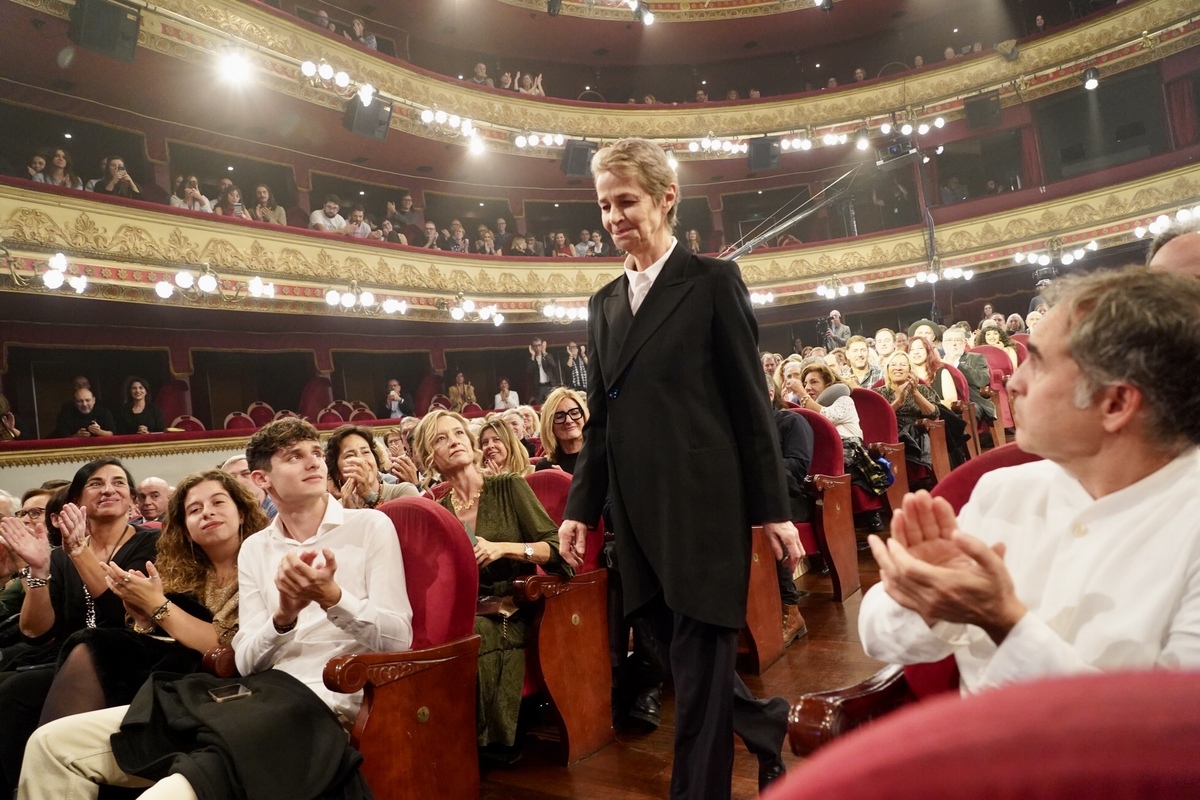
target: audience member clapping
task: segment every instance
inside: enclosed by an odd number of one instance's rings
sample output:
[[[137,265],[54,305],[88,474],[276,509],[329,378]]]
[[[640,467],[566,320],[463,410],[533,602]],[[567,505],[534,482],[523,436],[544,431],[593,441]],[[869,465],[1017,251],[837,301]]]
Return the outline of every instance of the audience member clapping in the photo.
[[[918,419],[934,419],[939,417],[937,395],[930,387],[922,383],[913,375],[909,355],[899,350],[890,356],[884,365],[884,385],[875,390],[888,400],[895,412],[901,441],[905,446],[905,457],[909,465],[923,466],[924,470],[909,469],[910,479],[910,488],[916,489],[919,479],[911,479],[913,475],[932,469],[932,458],[928,433],[916,424]]]
[[[545,92],[542,85],[542,74],[540,73],[535,77],[528,73],[519,76],[518,92],[535,96],[545,96]]]
[[[478,440],[481,453],[480,463],[483,474],[494,475],[509,473],[524,476],[534,471],[526,450],[512,428],[503,418],[495,417],[480,426]]]
[[[468,79],[470,82],[480,86],[494,87],[494,82],[487,74],[487,66],[482,62],[478,62],[474,65],[472,77]]]
[[[255,203],[252,215],[253,219],[261,222],[279,225],[287,225],[286,211],[282,206],[278,205],[269,187],[265,184],[258,184],[255,188]]]
[[[494,398],[493,408],[496,410],[519,409],[520,403],[518,393],[510,388],[510,383],[506,377],[501,377],[498,386],[499,391]]]
[[[325,455],[330,492],[346,508],[374,508],[383,502],[405,496],[416,496],[420,491],[411,483],[387,483],[382,478],[384,466],[380,451],[370,430],[361,426],[345,425],[335,430],[326,444]]]
[[[75,173],[72,159],[64,148],[55,148],[44,168],[33,176],[34,181],[71,189],[82,190],[84,185],[81,180]]]
[[[365,212],[363,206],[356,204],[352,209],[345,224],[338,232],[350,238],[367,239],[383,239],[382,231],[372,231],[371,227],[364,219]]]
[[[122,576],[130,570],[142,570],[154,559],[158,531],[136,528],[128,522],[132,504],[133,478],[118,459],[109,457],[93,461],[78,469],[71,483],[57,524],[62,536],[62,548],[52,550],[48,538],[37,535],[14,518],[0,519],[0,535],[6,548],[29,565],[21,614],[21,630],[32,643],[48,645],[30,654],[28,664],[56,664],[71,635],[86,628],[125,628],[126,609],[119,595],[111,591],[110,570],[119,570]],[[0,684],[0,708],[4,708],[5,724],[0,729],[0,796],[9,797],[17,785],[25,743],[37,726],[56,671],[52,668],[10,673]]]

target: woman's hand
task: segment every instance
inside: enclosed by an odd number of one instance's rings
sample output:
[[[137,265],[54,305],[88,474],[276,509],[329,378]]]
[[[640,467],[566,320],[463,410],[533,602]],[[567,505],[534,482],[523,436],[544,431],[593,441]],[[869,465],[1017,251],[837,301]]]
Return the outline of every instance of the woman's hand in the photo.
[[[340,488],[338,495],[340,501],[344,508],[349,508],[356,509],[365,507],[362,497],[358,494],[356,480],[350,479],[345,482]]]
[[[60,513],[58,526],[62,535],[62,545],[68,556],[74,558],[81,554],[87,545],[87,530],[86,507],[81,507],[71,503],[67,503]]]
[[[147,426],[143,425],[139,425],[137,428],[137,433],[142,434],[147,434],[150,432]]]
[[[355,491],[361,499],[379,491],[379,476],[373,460],[368,463],[364,458],[350,457],[342,468],[343,477],[347,483],[353,482]],[[344,486],[342,495],[346,494]]]
[[[478,566],[481,568],[501,559],[509,552],[510,543],[492,542],[477,536],[474,552]]]
[[[0,539],[10,554],[22,560],[30,566],[32,577],[43,578],[48,577],[51,547],[48,540],[44,535],[40,536],[29,529],[21,521],[14,517],[0,518]]]
[[[127,610],[134,616],[140,615],[146,618],[166,602],[159,573],[152,562],[146,562],[146,574],[136,570],[125,570],[111,563],[106,562],[101,564],[106,576],[106,582],[111,592],[122,600]]]
[[[418,484],[418,472],[415,463],[407,454],[402,454],[393,458],[389,471],[394,476],[400,481],[414,484]]]

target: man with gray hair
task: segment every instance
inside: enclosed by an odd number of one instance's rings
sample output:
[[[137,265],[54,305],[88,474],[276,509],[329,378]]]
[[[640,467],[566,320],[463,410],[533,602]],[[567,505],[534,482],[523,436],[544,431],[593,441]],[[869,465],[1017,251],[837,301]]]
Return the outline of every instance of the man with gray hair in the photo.
[[[258,502],[270,520],[274,520],[277,510],[271,499],[264,490],[255,483],[251,477],[251,471],[245,454],[236,454],[225,461],[220,468],[236,478],[250,493]]]
[[[157,477],[148,477],[138,484],[134,500],[137,509],[145,522],[162,521],[166,513],[172,493],[172,488],[164,479]]]
[[[1177,272],[1200,278],[1200,224],[1193,221],[1186,223],[1176,223],[1154,238],[1147,253],[1147,264],[1151,270],[1159,270]]]
[[[1054,304],[1029,339],[1029,357],[1009,380],[1020,448],[1044,460],[986,473],[957,517],[948,503],[925,492],[910,494],[893,517],[890,540],[868,537],[882,577],[862,600],[858,630],[868,656],[895,663],[933,662],[954,655],[964,693],[1055,675],[1134,669],[1200,667],[1200,437],[1200,398],[1194,380],[1200,369],[1200,283],[1189,277],[1135,267],[1066,278],[1047,292]]]

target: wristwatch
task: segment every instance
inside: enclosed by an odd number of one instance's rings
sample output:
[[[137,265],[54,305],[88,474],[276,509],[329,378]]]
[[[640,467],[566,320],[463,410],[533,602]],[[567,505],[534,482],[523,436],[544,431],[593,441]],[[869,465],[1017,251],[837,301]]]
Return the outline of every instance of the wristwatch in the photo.
[[[377,507],[379,503],[380,497],[378,492],[373,491],[363,500],[366,507],[373,509]]]
[[[533,560],[534,552],[532,544],[526,543],[523,548],[525,558],[528,562]]]

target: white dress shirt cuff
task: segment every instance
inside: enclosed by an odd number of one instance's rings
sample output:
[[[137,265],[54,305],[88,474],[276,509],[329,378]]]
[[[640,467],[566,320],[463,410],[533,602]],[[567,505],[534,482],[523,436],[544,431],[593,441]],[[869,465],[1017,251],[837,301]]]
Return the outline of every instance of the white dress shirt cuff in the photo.
[[[957,632],[939,630],[940,623],[931,628],[919,614],[901,606],[886,593],[882,584],[877,584],[866,593],[861,603],[859,617],[859,634],[866,654],[872,658],[889,663],[912,664],[937,662],[952,654],[954,648],[946,634],[957,636]]]
[[[1100,670],[1086,663],[1075,650],[1042,620],[1032,613],[1027,612],[1008,634],[988,662],[981,676],[980,686],[970,687],[975,690],[1056,675],[1099,672]]]

